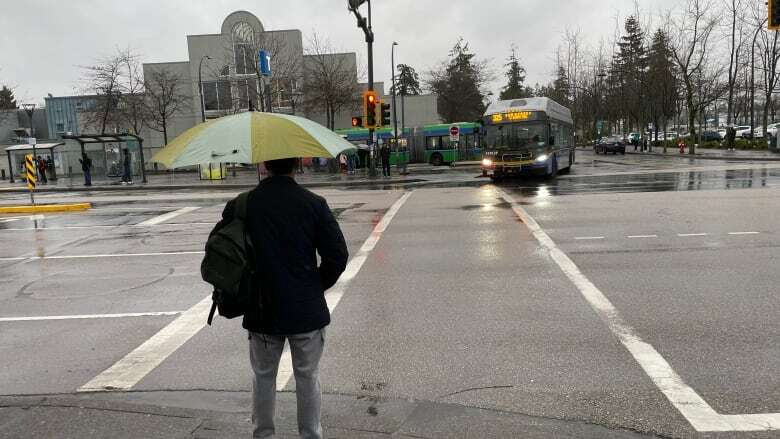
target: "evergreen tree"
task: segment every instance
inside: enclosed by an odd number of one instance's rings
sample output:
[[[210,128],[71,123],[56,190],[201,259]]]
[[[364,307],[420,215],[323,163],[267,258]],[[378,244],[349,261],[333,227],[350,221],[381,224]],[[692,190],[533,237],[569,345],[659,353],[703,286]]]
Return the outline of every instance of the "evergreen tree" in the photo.
[[[485,105],[485,95],[481,89],[490,78],[485,61],[475,60],[475,55],[469,51],[468,43],[460,38],[449,54],[449,60],[441,64],[439,68],[430,72],[429,87],[438,96],[437,100],[438,112],[441,118],[447,123],[476,120],[484,115]]]
[[[617,44],[619,51],[613,64],[613,73],[618,82],[621,105],[619,106],[624,112],[623,116],[631,127],[642,127],[645,116],[643,101],[645,96],[647,65],[647,57],[646,48],[644,43],[645,37],[638,20],[633,16],[626,18],[625,27],[625,33]]]
[[[663,30],[658,29],[653,36],[647,59],[648,63],[647,81],[653,85],[653,93],[647,95],[648,112],[654,127],[654,134],[653,138],[657,138],[658,129],[665,131],[667,121],[675,114],[675,103],[678,93],[673,56],[668,35]]]
[[[395,86],[397,86],[398,94],[403,96],[416,95],[421,95],[421,90],[419,76],[415,69],[408,65],[404,64],[397,65],[398,73]]]
[[[530,89],[524,85],[526,74],[526,70],[520,64],[519,60],[516,55],[516,49],[513,45],[512,52],[505,66],[507,70],[505,74],[507,78],[508,82],[506,86],[504,86],[500,94],[500,99],[503,100],[517,99],[521,98],[530,97],[531,93]]]
[[[552,83],[541,87],[537,84],[534,95],[541,97],[546,97],[551,99],[560,104],[568,107],[570,104],[569,95],[570,87],[567,72],[563,66],[559,66],[557,71],[556,78]]]
[[[18,109],[18,107],[13,94],[13,91],[6,86],[3,86],[0,90],[0,110]]]

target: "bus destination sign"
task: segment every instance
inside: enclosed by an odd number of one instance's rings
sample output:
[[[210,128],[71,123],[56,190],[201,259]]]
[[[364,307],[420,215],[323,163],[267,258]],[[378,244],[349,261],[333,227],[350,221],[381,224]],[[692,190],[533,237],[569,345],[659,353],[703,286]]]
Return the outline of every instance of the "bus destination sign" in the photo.
[[[518,122],[525,121],[533,119],[533,112],[527,111],[511,111],[509,112],[499,113],[491,115],[491,122],[495,124],[503,123]]]

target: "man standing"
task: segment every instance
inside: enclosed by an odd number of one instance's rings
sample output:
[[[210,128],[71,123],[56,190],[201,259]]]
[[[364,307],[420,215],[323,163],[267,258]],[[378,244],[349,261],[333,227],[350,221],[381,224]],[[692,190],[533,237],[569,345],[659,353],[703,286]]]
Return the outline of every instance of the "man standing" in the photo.
[[[81,164],[82,170],[84,174],[85,186],[91,186],[91,174],[92,162],[90,158],[88,157],[86,153],[82,153],[82,158],[78,160]]]
[[[123,151],[123,167],[122,184],[133,184],[132,178],[131,165],[131,157],[128,149],[126,147]]]
[[[48,183],[47,175],[46,174],[47,166],[47,162],[44,158],[39,155],[38,157],[37,155],[37,163],[39,178],[41,182],[41,183],[46,184]]]
[[[254,306],[245,313],[242,326],[249,331],[251,365],[254,373],[253,384],[253,438],[273,437],[275,433],[274,417],[277,371],[285,340],[289,341],[296,384],[298,430],[302,438],[323,438],[320,418],[321,398],[319,366],[325,339],[325,327],[331,322],[324,292],[334,285],[346,267],[348,252],[342,233],[325,199],[299,186],[294,179],[298,159],[283,159],[265,162],[269,177],[261,181],[250,193],[247,203],[246,227],[256,252],[258,295],[254,299],[262,302],[262,306]],[[235,199],[226,205],[222,215],[224,225],[233,219]],[[321,261],[317,267],[317,253]]]
[[[382,162],[382,166],[383,176],[388,177],[390,176],[390,151],[389,146],[384,142],[380,149],[380,154]]]

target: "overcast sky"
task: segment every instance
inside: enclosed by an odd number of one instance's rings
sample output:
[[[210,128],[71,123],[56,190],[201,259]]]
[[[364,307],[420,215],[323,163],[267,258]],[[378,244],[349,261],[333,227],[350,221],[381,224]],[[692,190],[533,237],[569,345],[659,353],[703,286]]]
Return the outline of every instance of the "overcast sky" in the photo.
[[[346,9],[347,0],[68,0],[2,0],[3,11],[0,17],[0,83],[15,87],[18,102],[42,102],[47,93],[66,95],[75,93],[81,66],[90,64],[98,57],[110,54],[120,47],[130,47],[140,54],[144,62],[182,61],[187,59],[186,34],[219,33],[222,21],[232,11],[243,9],[256,14],[267,29],[301,29],[305,39],[315,32],[329,39],[338,51],[355,51],[364,63],[366,58],[366,45],[353,17]],[[512,45],[517,45],[519,55],[528,72],[528,83],[549,82],[554,66],[554,52],[567,28],[578,29],[594,44],[601,38],[610,38],[614,31],[616,14],[623,18],[634,9],[634,0],[373,0],[373,25],[376,36],[375,51],[375,79],[390,82],[390,48],[393,40],[397,41],[396,63],[408,63],[422,74],[438,61],[443,60],[459,36],[464,37],[479,57],[490,59],[499,74]],[[683,0],[642,0],[646,15],[677,5]]]

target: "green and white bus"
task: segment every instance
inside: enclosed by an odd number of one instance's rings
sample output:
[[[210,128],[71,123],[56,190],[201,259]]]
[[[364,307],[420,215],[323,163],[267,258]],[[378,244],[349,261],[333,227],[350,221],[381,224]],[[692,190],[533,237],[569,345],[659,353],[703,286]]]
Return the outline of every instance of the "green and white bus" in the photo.
[[[424,158],[426,162],[438,166],[451,163],[461,160],[470,160],[481,155],[481,150],[479,143],[479,124],[473,123],[461,122],[461,123],[426,125],[422,127],[422,133],[424,140]],[[450,128],[453,126],[458,126],[460,131],[460,139],[456,144],[450,140]]]
[[[497,179],[512,174],[540,174],[550,177],[556,176],[560,171],[569,171],[575,162],[574,126],[570,110],[550,99],[537,97],[533,98],[497,101],[489,106],[482,120],[484,137],[482,159],[482,170],[484,175]]]

